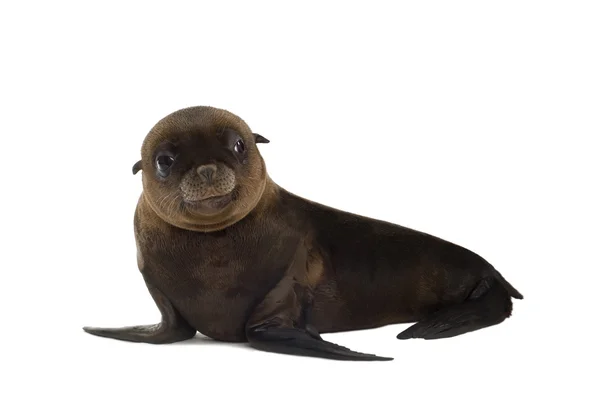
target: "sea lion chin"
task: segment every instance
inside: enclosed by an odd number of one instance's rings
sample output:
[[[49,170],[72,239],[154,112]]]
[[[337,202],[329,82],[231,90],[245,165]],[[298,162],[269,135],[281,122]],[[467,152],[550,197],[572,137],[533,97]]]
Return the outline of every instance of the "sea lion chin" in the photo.
[[[212,196],[204,199],[198,200],[184,200],[185,206],[188,210],[194,213],[201,215],[214,215],[220,213],[232,202],[233,198],[233,193],[231,192],[224,195],[216,196]]]
[[[524,298],[489,262],[469,250],[434,236],[387,222],[353,214],[310,201],[285,190],[270,179],[256,144],[270,142],[251,130],[242,119],[226,111],[210,107],[193,107],[172,113],[158,122],[147,135],[142,145],[142,159],[133,165],[133,174],[142,171],[143,191],[136,208],[134,222],[138,267],[162,317],[159,324],[116,328],[83,328],[90,334],[128,341],[152,343],[170,343],[189,339],[199,332],[218,341],[246,342],[259,350],[332,359],[370,361],[392,359],[354,351],[322,339],[321,333],[373,328],[396,323],[416,322],[396,337],[400,339],[420,338],[433,339],[448,338],[499,324],[512,314],[512,298]]]

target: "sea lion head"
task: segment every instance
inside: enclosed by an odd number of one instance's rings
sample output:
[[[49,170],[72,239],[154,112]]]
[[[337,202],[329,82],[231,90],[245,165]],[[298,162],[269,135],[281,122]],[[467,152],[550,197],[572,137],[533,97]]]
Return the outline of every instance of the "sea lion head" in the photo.
[[[171,224],[184,229],[200,231],[211,231],[223,229],[244,218],[258,203],[265,189],[267,178],[265,163],[257,148],[256,143],[269,143],[267,139],[253,132],[241,118],[227,111],[211,107],[193,107],[180,110],[166,116],[153,127],[144,140],[141,151],[142,159],[133,166],[133,173],[143,170],[143,195],[150,208],[162,219]]]

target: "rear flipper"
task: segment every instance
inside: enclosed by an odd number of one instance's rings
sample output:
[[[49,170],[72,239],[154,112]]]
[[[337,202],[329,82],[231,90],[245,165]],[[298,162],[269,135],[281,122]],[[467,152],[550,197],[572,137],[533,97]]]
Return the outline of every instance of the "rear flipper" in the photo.
[[[497,280],[493,278],[486,278],[479,283],[465,302],[447,307],[436,312],[408,328],[397,336],[398,339],[422,338],[427,339],[438,339],[451,337],[498,324],[511,315],[512,307],[511,296],[505,287]]]
[[[324,340],[312,329],[303,330],[294,328],[276,327],[258,327],[248,331],[248,339],[251,345],[258,349],[271,352],[318,357],[330,359],[343,360],[366,361],[381,361],[394,360],[391,358],[385,357],[381,357],[371,354],[360,353]]]

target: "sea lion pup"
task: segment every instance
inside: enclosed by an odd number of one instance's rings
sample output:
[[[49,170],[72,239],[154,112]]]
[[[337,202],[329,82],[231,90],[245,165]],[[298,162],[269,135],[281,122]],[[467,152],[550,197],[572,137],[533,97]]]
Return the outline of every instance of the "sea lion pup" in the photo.
[[[256,144],[270,141],[253,133],[243,120],[227,111],[210,107],[192,107],[174,112],[158,122],[144,140],[141,151],[142,159],[133,166],[133,174],[143,170],[143,190],[136,209],[134,220],[138,265],[150,293],[162,315],[162,321],[154,325],[113,328],[83,328],[90,334],[135,342],[170,343],[189,339],[199,332],[219,341],[247,341],[255,348],[275,352],[347,360],[388,360],[392,359],[359,353],[323,340],[318,334],[377,327],[397,323],[418,321],[397,336],[401,339],[416,338],[434,339],[450,337],[500,323],[512,313],[511,297],[522,299],[521,295],[484,259],[468,250],[433,236],[393,224],[344,212],[309,201],[288,192],[271,181]]]

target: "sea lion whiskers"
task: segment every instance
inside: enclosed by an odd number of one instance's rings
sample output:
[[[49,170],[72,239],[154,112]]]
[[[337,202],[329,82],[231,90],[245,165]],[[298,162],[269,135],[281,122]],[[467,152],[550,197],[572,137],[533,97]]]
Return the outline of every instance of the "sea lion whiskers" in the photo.
[[[163,206],[171,196],[177,196],[177,193],[168,192],[167,194],[160,199],[157,203],[159,208],[162,208]]]

